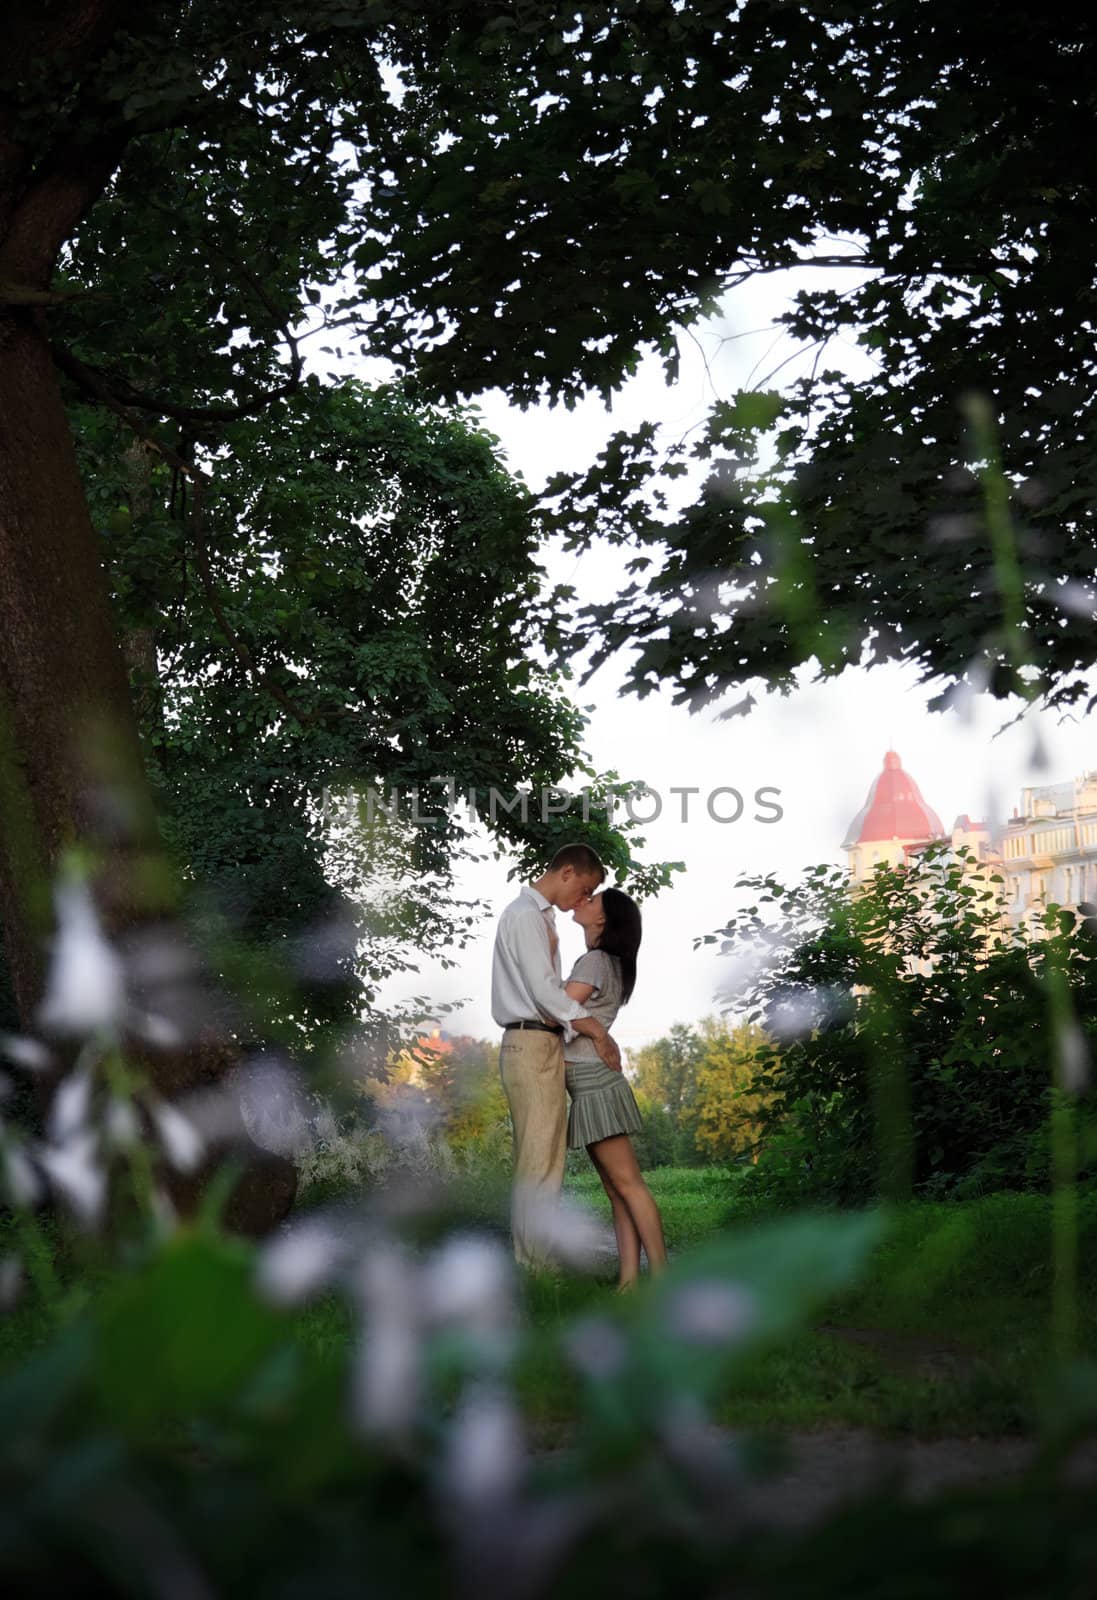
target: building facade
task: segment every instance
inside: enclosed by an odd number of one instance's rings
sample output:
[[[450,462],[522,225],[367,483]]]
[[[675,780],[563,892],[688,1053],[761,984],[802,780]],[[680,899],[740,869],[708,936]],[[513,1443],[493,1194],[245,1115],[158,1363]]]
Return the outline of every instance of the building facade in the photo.
[[[923,799],[916,781],[906,773],[896,752],[888,750],[881,771],[873,781],[865,804],[854,818],[843,842],[853,881],[865,882],[881,860],[894,867],[911,859],[933,841],[948,841],[954,851],[966,845],[972,856],[972,874],[986,882],[1000,873],[1009,921],[1033,927],[1049,903],[1075,910],[1097,904],[1097,772],[1088,772],[1073,781],[1024,788],[1020,802],[995,841],[987,824],[962,814],[948,831],[937,814]]]

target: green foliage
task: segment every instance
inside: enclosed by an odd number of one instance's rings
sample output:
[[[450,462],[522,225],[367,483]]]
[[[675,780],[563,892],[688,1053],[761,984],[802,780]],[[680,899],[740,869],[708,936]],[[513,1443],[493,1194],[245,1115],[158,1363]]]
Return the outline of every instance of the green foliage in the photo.
[[[325,923],[342,925],[342,957],[304,999],[299,1029],[371,1002],[383,979],[435,953],[444,960],[468,938],[479,911],[452,893],[453,869],[476,848],[471,819],[453,803],[473,792],[496,843],[529,867],[579,822],[486,808],[489,792],[558,786],[579,766],[593,786],[605,785],[579,753],[583,723],[562,675],[534,664],[535,635],[524,626],[540,584],[527,493],[500,465],[495,442],[470,415],[411,405],[398,389],[309,383],[260,416],[225,425],[201,515],[217,557],[205,564],[194,550],[194,530],[180,509],[188,485],[151,452],[131,447],[117,423],[81,405],[75,411],[93,515],[107,540],[119,619],[128,641],[141,641],[153,677],[133,676],[165,837],[225,922],[238,935],[288,955]],[[596,810],[584,833],[641,893],[665,880],[667,868],[639,864],[632,824],[609,826]]]
[[[468,770],[559,780],[577,757],[575,716],[552,677],[520,665],[515,639],[566,648],[568,619],[533,597],[531,512],[471,430],[422,407],[494,384],[518,401],[612,391],[652,348],[674,369],[677,329],[703,316],[737,275],[795,265],[822,232],[857,241],[865,283],[801,297],[789,326],[820,340],[851,327],[885,358],[879,377],[852,385],[826,369],[792,395],[778,444],[783,478],[746,479],[778,402],[744,395],[715,412],[693,455],[712,466],[701,500],[672,524],[650,427],[557,492],[540,523],[581,545],[599,531],[668,558],[604,618],[606,647],[641,641],[635,685],[671,678],[694,704],[756,672],[783,687],[812,653],[829,672],[871,651],[1006,691],[1024,657],[1064,704],[1085,692],[1071,674],[1092,659],[1090,219],[1088,22],[956,7],[926,27],[925,6],[587,5],[296,0],[277,8],[15,4],[4,21],[5,219],[5,294],[50,303],[51,336],[72,391],[153,432],[152,459],[125,466],[113,422],[80,419],[145,721],[167,796],[187,787],[158,720],[193,758],[191,798],[166,807],[182,853],[235,873],[235,915],[279,941],[332,901],[305,823],[319,786],[429,774],[454,747]],[[1092,1511],[1044,1477],[1030,1491],[908,1508],[882,1497],[815,1537],[738,1544],[727,1516],[743,1467],[704,1430],[705,1410],[771,1341],[851,1285],[880,1232],[873,1215],[803,1219],[716,1238],[645,1294],[561,1332],[555,1359],[583,1397],[581,1437],[569,1458],[531,1463],[483,1446],[521,1434],[512,1389],[523,1346],[506,1293],[467,1300],[468,1276],[445,1277],[448,1216],[378,1208],[361,1236],[314,1235],[359,1337],[319,1349],[301,1317],[257,1298],[248,1251],[207,1231],[131,1230],[109,1271],[81,1278],[71,1240],[53,1262],[4,1164],[48,1338],[0,1381],[0,1570],[13,1593],[346,1592],[529,1594],[534,1540],[546,1581],[581,1593],[804,1594],[896,1600],[914,1593],[1076,1596],[1092,1578]],[[1058,1123],[1049,1269],[1057,1334],[1069,1272],[1070,1120],[1048,1096],[1052,1047],[1069,1063],[1071,997],[1090,993],[1088,951],[1065,930],[1020,953],[956,892],[930,921],[899,883],[850,908],[818,877],[805,898],[760,881],[793,925],[834,910],[754,997],[775,1049],[763,1109],[800,1191],[862,1199],[871,1190],[1037,1180],[1049,1109]],[[340,325],[355,348],[396,361],[408,384],[383,391],[390,455],[358,452],[364,395],[303,385],[300,339]],[[961,437],[957,397],[976,388],[1002,419],[1000,483],[978,485],[988,455]],[[148,638],[178,622],[182,658],[171,712],[158,704]],[[1049,545],[1024,550],[1023,586],[1001,537],[1003,483]],[[806,1033],[787,1019],[792,1000],[827,1003]],[[451,860],[445,837],[411,865],[423,878]],[[379,1348],[411,1384],[367,1382]],[[180,498],[197,473],[212,475],[200,518]],[[370,846],[397,864],[408,836],[399,825]],[[608,839],[606,857],[632,883],[629,841]],[[829,1004],[859,982],[870,991],[855,1015]],[[1092,1376],[1079,1374],[1076,1417],[1094,1416]],[[308,1000],[286,996],[285,1015],[304,1035]],[[521,836],[539,857],[562,823]]]
[[[635,1052],[631,1060],[639,1104],[644,1116],[644,1129],[635,1139],[641,1167],[689,1165],[696,1157],[694,1130],[698,1067],[703,1047],[700,1032],[684,1024],[675,1023],[667,1036]]]
[[[603,1318],[601,1338],[620,1350],[616,1373],[597,1376],[590,1321],[556,1331],[558,1358],[586,1393],[584,1426],[571,1457],[550,1471],[515,1469],[514,1498],[496,1499],[485,1477],[457,1478],[467,1409],[485,1403],[483,1384],[491,1383],[502,1405],[524,1353],[521,1341],[499,1366],[488,1324],[472,1324],[464,1338],[408,1320],[402,1334],[423,1383],[397,1433],[390,1433],[384,1396],[363,1388],[353,1341],[320,1351],[304,1318],[269,1305],[256,1292],[251,1251],[206,1234],[181,1234],[161,1245],[61,1326],[40,1351],[0,1380],[6,1514],[0,1527],[0,1572],[19,1591],[96,1586],[143,1594],[165,1573],[189,1573],[220,1589],[247,1584],[271,1593],[350,1588],[367,1568],[381,1592],[434,1593],[494,1574],[498,1592],[513,1593],[526,1556],[526,1516],[555,1518],[580,1503],[581,1523],[563,1518],[553,1564],[581,1586],[598,1580],[606,1540],[616,1547],[622,1503],[602,1493],[611,1481],[629,1485],[627,1503],[643,1537],[621,1553],[625,1571],[662,1572],[681,1536],[680,1515],[707,1517],[700,1491],[681,1481],[672,1507],[665,1503],[661,1472],[649,1473],[651,1430],[682,1407],[706,1402],[753,1349],[849,1282],[880,1230],[876,1219],[861,1216],[839,1225],[798,1222],[717,1241],[648,1296]],[[680,1547],[691,1590],[703,1593],[726,1555],[727,1532],[713,1522],[711,1539]],[[495,1528],[486,1549],[462,1535],[468,1517]],[[428,1252],[403,1269],[425,1281],[442,1257]],[[373,1249],[393,1249],[390,1225],[378,1217]],[[384,1312],[368,1301],[365,1338]],[[149,1536],[135,1565],[135,1529]]]
[[[892,1212],[886,1232],[857,1286],[831,1303],[825,1322],[758,1356],[749,1366],[722,1414],[730,1423],[816,1427],[827,1421],[925,1437],[1018,1434],[1083,1424],[1087,1401],[1065,1418],[1070,1378],[1056,1369],[1049,1338],[1053,1315],[1052,1206],[1046,1195],[1014,1192],[988,1195],[976,1201],[914,1204]],[[1097,1357],[1097,1286],[1091,1265],[1097,1240],[1097,1197],[1091,1192],[1078,1197],[1080,1354],[1087,1362]]]
[[[519,403],[615,390],[650,349],[676,370],[678,337],[746,276],[812,262],[834,278],[800,293],[782,322],[819,357],[783,400],[769,387],[716,401],[700,438],[662,450],[650,425],[615,441],[592,471],[564,481],[549,523],[575,540],[635,538],[654,576],[584,617],[572,645],[599,623],[608,649],[641,642],[630,680],[639,689],[670,677],[693,703],[760,675],[781,687],[812,653],[829,673],[858,660],[913,659],[950,684],[977,678],[999,694],[1017,686],[1010,632],[1060,704],[1082,696],[1093,573],[1087,529],[1091,343],[1082,311],[1093,288],[1083,221],[1093,182],[1083,157],[1092,42],[1086,23],[1034,17],[1013,0],[1006,12],[966,8],[926,35],[920,4],[866,4],[835,23],[831,8],[676,4],[540,6],[518,18],[507,5],[459,4],[440,18],[403,3],[340,6],[303,0],[240,27],[231,7],[166,8],[83,54],[57,53],[17,80],[16,121],[31,160],[55,148],[59,108],[79,102],[83,133],[99,128],[117,150],[105,194],[92,193],[65,274],[102,297],[64,305],[58,326],[116,396],[212,444],[226,420],[297,382],[303,334],[394,361],[423,395],[450,398],[497,385]],[[997,419],[1025,589],[1019,615],[999,582],[1002,564],[961,402],[977,391]],[[675,517],[661,479],[696,461],[710,472],[699,499]],[[852,380],[826,363],[827,348],[841,336],[859,339],[877,364]],[[759,439],[778,424],[779,482],[750,475]],[[826,595],[825,616],[803,626],[812,595]]]
[[[632,1062],[638,1101],[644,1116],[644,1130],[634,1138],[642,1167],[705,1164],[715,1159],[732,1159],[751,1154],[757,1141],[758,1092],[753,1086],[757,1057],[765,1038],[761,1030],[748,1024],[730,1028],[722,1017],[705,1017],[696,1028],[675,1024],[668,1035],[637,1051]]]
[[[571,1279],[525,1285],[521,1331],[501,1373],[490,1342],[409,1323],[405,1335],[423,1376],[412,1430],[389,1437],[362,1405],[360,1312],[334,1298],[286,1310],[257,1295],[254,1251],[204,1232],[177,1234],[98,1286],[95,1297],[35,1332],[38,1349],[6,1363],[0,1383],[6,1516],[0,1522],[0,1571],[13,1591],[149,1592],[163,1572],[188,1572],[215,1589],[250,1585],[271,1593],[351,1590],[366,1569],[381,1593],[437,1593],[492,1578],[500,1595],[521,1594],[531,1516],[558,1524],[553,1583],[592,1593],[613,1573],[642,1592],[650,1582],[698,1597],[720,1593],[735,1571],[761,1596],[886,1594],[896,1539],[904,1546],[904,1595],[916,1584],[959,1599],[971,1569],[993,1570],[1003,1595],[1076,1593],[1090,1501],[1038,1474],[1009,1488],[972,1490],[912,1507],[879,1490],[814,1530],[742,1537],[726,1512],[757,1467],[749,1453],[725,1454],[711,1429],[694,1439],[684,1423],[708,1412],[740,1422],[891,1419],[893,1426],[937,1424],[1002,1422],[990,1386],[994,1372],[1021,1382],[1019,1422],[1030,1423],[1049,1297],[1047,1200],[1003,1195],[967,1207],[914,1207],[900,1215],[742,1225],[681,1260],[657,1291],[628,1302]],[[569,1417],[568,1451],[536,1454],[521,1472],[514,1499],[452,1499],[462,1429],[485,1380],[519,1396],[525,1414]],[[940,1339],[959,1334],[985,1361],[981,1376],[936,1382],[888,1371],[887,1331],[921,1329]],[[1064,1442],[1086,1427],[1094,1409],[1091,1371],[1079,1366],[1055,1388]],[[800,1327],[825,1308],[828,1319],[879,1330],[882,1356]],[[445,1232],[407,1258],[406,1269],[426,1285],[442,1260]],[[726,1173],[665,1174],[669,1192],[728,1186]],[[389,1249],[400,1226],[382,1212],[373,1214],[372,1249]],[[491,1554],[461,1536],[468,1520],[498,1529]],[[1095,1208],[1082,1207],[1087,1260]],[[1012,1346],[1023,1350],[1021,1366],[1007,1367]]]
[[[856,890],[841,869],[814,867],[800,885],[784,886],[771,877],[742,880],[759,898],[722,931],[726,950],[748,941],[759,954],[740,1001],[773,1041],[759,1047],[757,1087],[763,1156],[751,1180],[774,1194],[856,1204],[875,1194],[973,1195],[1001,1189],[1046,1187],[1051,1178],[1052,1112],[1082,1090],[1093,1014],[1097,945],[1071,915],[1051,906],[1033,939],[1007,921],[996,878],[963,850],[956,859],[937,846],[904,869],[877,865],[872,882]],[[1087,1092],[1067,1115],[1081,1118],[1080,1160],[1088,1171],[1097,1153],[1092,1131],[1095,1108]],[[1065,1016],[1053,1013],[1054,983],[1063,977]]]
[[[657,173],[627,235],[626,283],[607,324],[634,314],[658,349],[658,297],[665,292],[679,319],[692,319],[745,276],[809,261],[819,268],[777,322],[814,359],[788,388],[779,420],[766,389],[715,403],[702,430],[687,441],[660,440],[649,425],[615,437],[592,467],[557,479],[551,522],[580,548],[598,534],[638,544],[637,583],[581,619],[603,635],[590,664],[632,647],[629,684],[639,695],[669,680],[692,708],[759,678],[787,693],[805,662],[832,676],[850,665],[914,660],[946,699],[963,685],[1092,705],[1084,668],[1092,662],[1092,344],[1083,307],[1093,295],[1093,274],[1080,230],[1093,175],[1082,168],[1079,111],[1092,69],[1092,31],[1062,17],[1043,27],[1020,4],[1001,9],[965,8],[925,42],[920,6],[862,5],[836,23],[827,7],[799,7],[794,27],[782,7],[704,8],[675,41],[633,59],[619,124],[614,180],[633,198],[631,164],[646,159]],[[675,172],[652,151],[638,108],[644,69],[658,77],[679,52],[690,61],[659,103],[668,119],[676,102],[689,130],[674,133]],[[986,454],[970,413],[975,396],[998,433],[998,509],[985,491]],[[671,508],[665,480],[689,467],[706,477],[684,512]],[[710,80],[702,63],[705,50],[736,63],[734,94]],[[861,344],[868,369],[847,375],[830,356],[842,338]],[[684,284],[662,254],[686,216],[677,270],[700,269]],[[693,179],[719,184],[726,210],[705,205]],[[777,466],[761,473],[759,429],[768,431]],[[588,205],[612,227],[613,213],[591,195]]]
[[[63,245],[64,298],[52,327],[95,523],[107,546],[118,617],[167,840],[206,894],[197,911],[289,958],[320,925],[340,924],[344,948],[336,969],[282,1022],[303,1041],[314,1023],[344,1019],[393,972],[462,947],[476,916],[451,890],[456,861],[476,852],[467,827],[444,806],[439,776],[457,793],[549,789],[579,775],[599,798],[622,782],[589,766],[566,675],[538,664],[559,619],[542,594],[533,504],[472,412],[438,412],[410,385],[322,384],[303,375],[306,338],[382,348],[375,231],[399,142],[419,139],[386,83],[386,71],[443,62],[453,42],[411,7],[306,5],[248,23],[222,5],[133,19],[123,34],[109,18],[82,53],[48,52],[27,71],[30,31],[6,65],[27,161],[99,131],[110,153]],[[635,829],[601,820],[492,817],[490,834],[527,869],[581,830],[636,893],[667,883],[669,866],[641,863]],[[334,840],[317,811],[355,804],[369,785],[404,794],[397,825],[364,838],[354,827]],[[80,104],[79,131],[66,122],[62,106]],[[423,825],[409,814],[408,790],[418,793]]]
[[[701,1026],[704,1048],[698,1065],[695,1107],[697,1148],[711,1160],[730,1160],[755,1155],[760,1135],[764,1101],[755,1086],[759,1053],[767,1041],[762,1030],[747,1023],[731,1029],[709,1017]]]

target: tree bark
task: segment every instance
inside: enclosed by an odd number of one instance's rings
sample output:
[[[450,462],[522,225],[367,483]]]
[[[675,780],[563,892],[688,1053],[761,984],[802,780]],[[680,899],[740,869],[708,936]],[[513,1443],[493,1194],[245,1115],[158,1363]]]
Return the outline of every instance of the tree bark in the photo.
[[[142,924],[162,923],[173,911],[171,883],[163,865],[122,646],[114,623],[104,553],[91,521],[55,366],[36,312],[0,310],[0,926],[21,1026],[32,1031],[43,987],[52,879],[66,846],[82,846],[94,852],[96,899],[110,934],[140,940]],[[253,1149],[253,1159],[230,1202],[228,1221],[241,1232],[260,1233],[282,1219],[292,1202],[296,1184],[293,1163]],[[158,1089],[174,1097],[220,1076],[233,1059],[232,1045],[222,1037],[167,1052],[134,1050]],[[194,1185],[179,1183],[176,1197],[186,1210],[198,1201]]]
[[[121,803],[123,785],[136,812],[126,832],[151,847],[156,839],[143,776],[135,714],[115,630],[103,560],[87,507],[56,371],[41,329],[32,313],[0,312],[0,736],[3,740],[3,837],[0,841],[0,919],[16,1001],[23,1024],[30,1025],[40,994],[43,972],[43,935],[49,923],[48,880],[65,846],[101,840],[110,822],[103,807]],[[111,887],[119,913],[128,895],[123,884]]]

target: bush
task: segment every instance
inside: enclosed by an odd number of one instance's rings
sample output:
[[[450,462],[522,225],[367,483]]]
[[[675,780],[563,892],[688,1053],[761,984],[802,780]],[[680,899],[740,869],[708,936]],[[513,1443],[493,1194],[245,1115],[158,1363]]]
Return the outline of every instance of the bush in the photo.
[[[1083,1173],[1094,1168],[1097,1100],[1076,1078],[1086,1071],[1087,1040],[1097,1029],[1097,942],[1051,907],[1042,937],[1031,941],[1003,921],[995,885],[971,881],[971,863],[929,851],[906,869],[877,868],[873,883],[858,892],[840,870],[814,868],[800,887],[784,888],[771,878],[745,880],[778,914],[766,924],[754,905],[724,931],[726,948],[745,942],[764,953],[742,999],[767,1035],[755,1073],[761,1158],[749,1182],[774,1200],[861,1204],[875,1195],[973,1196],[999,1189],[1047,1188],[1050,1175],[1052,1114],[1057,1103],[1052,1051],[1073,1076],[1070,1118],[1078,1120]]]

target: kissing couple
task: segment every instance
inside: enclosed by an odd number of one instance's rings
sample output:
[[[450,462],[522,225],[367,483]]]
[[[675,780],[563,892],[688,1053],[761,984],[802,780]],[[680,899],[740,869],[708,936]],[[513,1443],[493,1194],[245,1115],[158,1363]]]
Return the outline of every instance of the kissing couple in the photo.
[[[546,1213],[557,1205],[562,1187],[567,1149],[586,1148],[610,1201],[619,1257],[619,1288],[630,1289],[639,1277],[641,1246],[653,1274],[667,1264],[661,1213],[642,1176],[630,1136],[643,1126],[631,1087],[622,1074],[620,1052],[608,1029],[633,992],[642,927],[639,908],[632,898],[613,886],[600,891],[606,871],[596,852],[584,844],[570,844],[558,849],[538,882],[524,887],[499,918],[493,954],[491,1014],[503,1031],[499,1068],[514,1128],[514,1179],[511,1217],[515,1256],[520,1265],[539,1268],[548,1265],[544,1245]],[[568,911],[585,935],[586,950],[563,982],[555,913]]]

